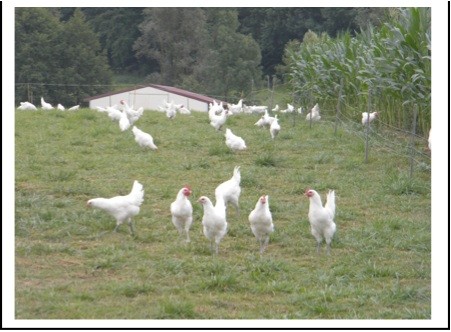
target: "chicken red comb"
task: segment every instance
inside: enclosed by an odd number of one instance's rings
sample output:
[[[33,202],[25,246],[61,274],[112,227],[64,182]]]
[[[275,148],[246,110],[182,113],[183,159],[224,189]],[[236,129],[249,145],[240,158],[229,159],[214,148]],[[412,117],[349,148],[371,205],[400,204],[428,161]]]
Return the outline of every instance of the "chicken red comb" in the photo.
[[[185,185],[184,188],[186,188],[191,191],[192,191],[191,187],[189,185]]]

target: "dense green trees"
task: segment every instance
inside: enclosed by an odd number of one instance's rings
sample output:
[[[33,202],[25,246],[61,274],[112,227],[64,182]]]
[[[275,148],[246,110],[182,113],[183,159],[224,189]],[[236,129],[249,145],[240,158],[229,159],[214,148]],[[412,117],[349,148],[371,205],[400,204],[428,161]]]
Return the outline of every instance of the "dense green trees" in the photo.
[[[262,68],[265,75],[271,75],[275,74],[277,65],[281,63],[285,45],[291,40],[297,40],[302,41],[304,35],[309,29],[318,33],[325,32],[330,36],[335,37],[340,31],[348,31],[353,35],[363,27],[370,23],[374,26],[381,25],[381,20],[385,15],[387,8],[370,8],[366,7],[354,8],[326,8],[310,7],[306,8],[300,7],[295,8],[274,7],[270,8],[239,8],[240,31],[247,34],[251,34],[258,43],[262,51]]]
[[[256,80],[261,78],[261,72],[259,68],[261,58],[259,45],[251,38],[238,32],[239,24],[237,10],[228,8],[149,8],[144,10],[144,20],[139,26],[142,35],[134,43],[134,49],[138,57],[157,62],[158,68],[147,78],[151,81],[171,85],[175,85],[183,88],[197,90],[226,99],[232,95],[239,95],[241,91],[250,89],[252,79]]]
[[[24,8],[16,8],[15,55],[16,102],[27,100],[37,103],[42,95],[51,103],[78,104],[87,96],[111,90],[112,72],[145,77],[145,81],[176,86],[233,101],[249,94],[252,86],[258,86],[264,76],[278,74],[282,80],[287,78],[299,95],[326,101],[335,98],[341,78],[345,82],[343,93],[349,103],[365,103],[364,95],[369,90],[391,106],[400,108],[417,103],[423,113],[427,112],[430,99],[430,13],[424,8],[417,9],[371,8],[366,7],[352,8],[279,7],[203,8],[190,7],[120,8],[113,7],[103,8]]]
[[[34,92],[37,101],[41,95],[48,96],[48,86],[38,85],[34,86],[32,91],[29,90],[29,86],[19,83],[25,83],[29,82],[38,83],[49,83],[53,82],[53,75],[56,68],[54,67],[56,55],[53,50],[57,36],[61,28],[59,21],[48,9],[42,8],[23,8],[16,10],[15,21],[15,75],[16,91],[15,95],[16,105],[20,101],[30,100],[30,102],[34,101],[31,92]]]
[[[205,15],[203,10],[199,8],[148,8],[144,10],[144,20],[139,26],[141,35],[134,44],[134,49],[138,58],[144,58],[158,63],[158,72],[154,73],[153,80],[162,83],[169,85],[179,85],[184,78],[193,74],[195,67],[202,63],[204,56],[204,50],[206,43]]]
[[[106,57],[100,50],[100,44],[96,35],[85,21],[84,14],[79,10],[75,10],[72,17],[66,22],[61,22],[54,11],[44,8],[16,8],[15,60],[16,102],[27,100],[34,102],[39,105],[40,97],[44,96],[47,102],[54,104],[72,105],[79,104],[86,97],[109,89],[106,85],[111,83],[111,75]],[[22,83],[33,83],[31,85]]]

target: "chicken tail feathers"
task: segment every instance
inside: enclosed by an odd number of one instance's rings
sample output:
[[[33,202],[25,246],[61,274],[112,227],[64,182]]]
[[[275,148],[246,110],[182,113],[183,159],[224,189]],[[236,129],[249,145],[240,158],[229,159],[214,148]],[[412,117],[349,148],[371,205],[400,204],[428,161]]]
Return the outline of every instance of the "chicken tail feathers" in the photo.
[[[329,210],[334,218],[335,214],[335,191],[331,189],[327,195],[326,203],[325,204],[325,208]]]
[[[235,166],[233,174],[233,177],[238,184],[240,184],[241,178],[240,170],[240,166]]]
[[[143,185],[136,180],[135,180],[131,191],[129,195],[132,198],[134,205],[140,206],[142,203],[144,199],[144,194]]]

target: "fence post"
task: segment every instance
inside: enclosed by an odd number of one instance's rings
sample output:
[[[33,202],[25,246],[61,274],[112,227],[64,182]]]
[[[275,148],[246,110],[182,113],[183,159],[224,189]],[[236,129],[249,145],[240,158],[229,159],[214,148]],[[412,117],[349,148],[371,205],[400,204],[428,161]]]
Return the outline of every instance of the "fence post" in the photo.
[[[413,114],[413,119],[411,135],[410,144],[410,171],[409,175],[411,180],[413,176],[414,160],[414,155],[415,151],[414,146],[414,139],[416,134],[416,130],[417,110],[417,104],[414,105]]]
[[[270,108],[272,111],[273,107],[273,103],[274,89],[275,84],[274,75],[272,77],[272,86],[270,100]]]
[[[295,126],[296,122],[296,117],[297,109],[296,111],[294,104],[295,106],[295,94],[296,94],[294,90],[294,89],[293,87],[292,96],[292,102],[293,110],[292,114],[293,118],[293,127]]]
[[[33,104],[33,98],[32,94],[30,90],[30,85],[31,84],[27,83],[27,93],[29,102]]]
[[[343,78],[341,78],[340,82],[340,86],[339,91],[337,104],[336,109],[336,117],[335,122],[334,135],[338,134],[337,133],[337,130],[339,118],[340,108],[341,99],[343,84]]]
[[[251,82],[251,100],[250,100],[252,104],[254,104],[253,100],[254,90],[254,79],[252,79]]]
[[[368,161],[369,140],[369,131],[370,127],[369,123],[370,123],[369,119],[369,115],[371,110],[371,91],[372,90],[368,89],[368,96],[367,115],[367,119],[365,135],[365,163],[369,162]]]

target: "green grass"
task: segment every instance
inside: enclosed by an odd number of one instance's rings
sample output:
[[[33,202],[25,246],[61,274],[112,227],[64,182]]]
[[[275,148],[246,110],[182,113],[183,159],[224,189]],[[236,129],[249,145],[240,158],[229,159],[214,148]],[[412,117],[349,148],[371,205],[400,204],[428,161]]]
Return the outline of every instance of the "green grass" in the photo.
[[[159,151],[145,151],[137,145],[130,131],[120,132],[118,125],[103,114],[82,108],[79,112],[16,112],[15,151],[15,319],[431,319],[431,222],[430,167],[417,167],[413,180],[408,177],[409,163],[402,153],[395,155],[372,148],[368,164],[364,163],[363,142],[357,136],[340,128],[335,137],[333,125],[327,122],[315,123],[311,129],[308,123],[289,115],[280,115],[281,135],[272,141],[269,131],[253,126],[259,115],[237,115],[229,125],[245,139],[248,149],[235,153],[227,150],[223,132],[216,132],[208,123],[207,114],[178,115],[172,122],[162,113],[147,111],[135,125],[153,135]],[[228,210],[229,232],[221,243],[219,256],[212,256],[201,226],[202,208],[196,201],[202,194],[213,198],[216,185],[230,178],[235,165],[240,165],[242,177],[241,215],[232,208]],[[336,236],[332,244],[332,256],[316,253],[315,242],[308,225],[308,200],[303,194],[306,187],[315,188],[323,198],[328,189],[334,189],[337,195]],[[145,199],[139,215],[134,218],[137,236],[131,237],[125,224],[114,234],[115,221],[102,211],[87,209],[84,203],[91,198],[128,194],[135,178],[145,186]],[[193,190],[194,222],[191,231],[191,244],[181,242],[171,222],[169,207],[181,187],[188,183]],[[247,217],[261,194],[269,194],[275,229],[266,252],[260,257],[258,244],[251,232]]]

